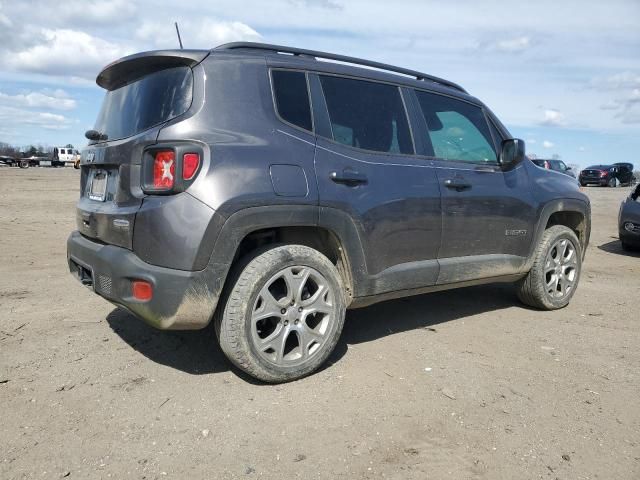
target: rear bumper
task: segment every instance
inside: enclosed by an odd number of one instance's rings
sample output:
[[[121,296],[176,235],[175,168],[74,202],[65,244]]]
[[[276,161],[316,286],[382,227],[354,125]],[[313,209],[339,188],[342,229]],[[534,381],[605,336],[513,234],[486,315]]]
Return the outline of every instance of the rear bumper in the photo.
[[[67,255],[70,272],[96,293],[114,304],[125,308],[147,323],[159,329],[197,329],[205,327],[209,322],[216,308],[228,266],[220,264],[210,264],[203,270],[193,272],[154,266],[143,261],[131,251],[120,247],[93,242],[76,231],[69,236],[67,243]],[[146,280],[153,285],[153,296],[151,300],[142,302],[132,297],[131,284],[134,279]]]

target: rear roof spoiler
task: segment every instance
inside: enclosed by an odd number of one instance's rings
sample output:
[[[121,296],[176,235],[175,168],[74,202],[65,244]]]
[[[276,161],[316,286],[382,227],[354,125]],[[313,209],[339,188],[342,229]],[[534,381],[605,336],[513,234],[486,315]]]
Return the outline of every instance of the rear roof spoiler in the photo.
[[[170,68],[182,66],[187,66],[192,67],[203,61],[209,54],[210,52],[206,50],[160,50],[140,53],[124,57],[106,66],[98,75],[95,82],[101,87],[107,90],[113,90],[135,81],[151,73]]]

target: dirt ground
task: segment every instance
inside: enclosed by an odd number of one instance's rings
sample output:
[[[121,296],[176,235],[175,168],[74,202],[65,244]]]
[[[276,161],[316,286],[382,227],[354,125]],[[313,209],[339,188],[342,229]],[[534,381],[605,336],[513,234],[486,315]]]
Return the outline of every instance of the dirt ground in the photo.
[[[550,313],[522,308],[510,285],[490,285],[399,300],[349,312],[341,342],[326,368],[307,379],[279,386],[260,385],[230,367],[217,346],[211,329],[194,332],[157,332],[84,288],[67,271],[64,242],[74,226],[74,205],[78,192],[78,172],[71,169],[0,168],[0,479],[45,478],[194,478],[223,479],[229,478],[552,479],[640,479],[640,255],[623,254],[617,239],[616,221],[619,205],[630,189],[588,188],[593,210],[593,229],[580,286],[569,308]]]

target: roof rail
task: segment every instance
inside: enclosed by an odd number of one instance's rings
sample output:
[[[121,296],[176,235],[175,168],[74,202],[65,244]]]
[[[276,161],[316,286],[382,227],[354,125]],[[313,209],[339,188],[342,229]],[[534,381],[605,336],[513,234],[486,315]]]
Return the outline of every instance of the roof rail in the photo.
[[[365,66],[377,69],[389,71],[413,77],[421,81],[428,81],[452,88],[467,94],[465,89],[453,82],[421,72],[394,66],[378,62],[342,55],[306,49],[253,42],[231,42],[216,47],[212,50],[251,49],[266,50],[278,53],[279,52],[291,54],[295,56],[305,56],[325,59]]]

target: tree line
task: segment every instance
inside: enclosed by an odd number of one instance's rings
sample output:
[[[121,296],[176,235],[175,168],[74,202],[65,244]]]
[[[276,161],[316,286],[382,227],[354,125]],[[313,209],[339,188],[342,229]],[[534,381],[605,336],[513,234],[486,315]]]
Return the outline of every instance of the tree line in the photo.
[[[34,156],[37,157],[42,157],[49,156],[52,154],[54,147],[52,146],[40,144],[23,146],[21,147],[12,145],[4,142],[0,142],[0,156],[6,156],[14,158],[26,158]],[[66,148],[74,148],[73,144],[68,144],[63,147]]]

